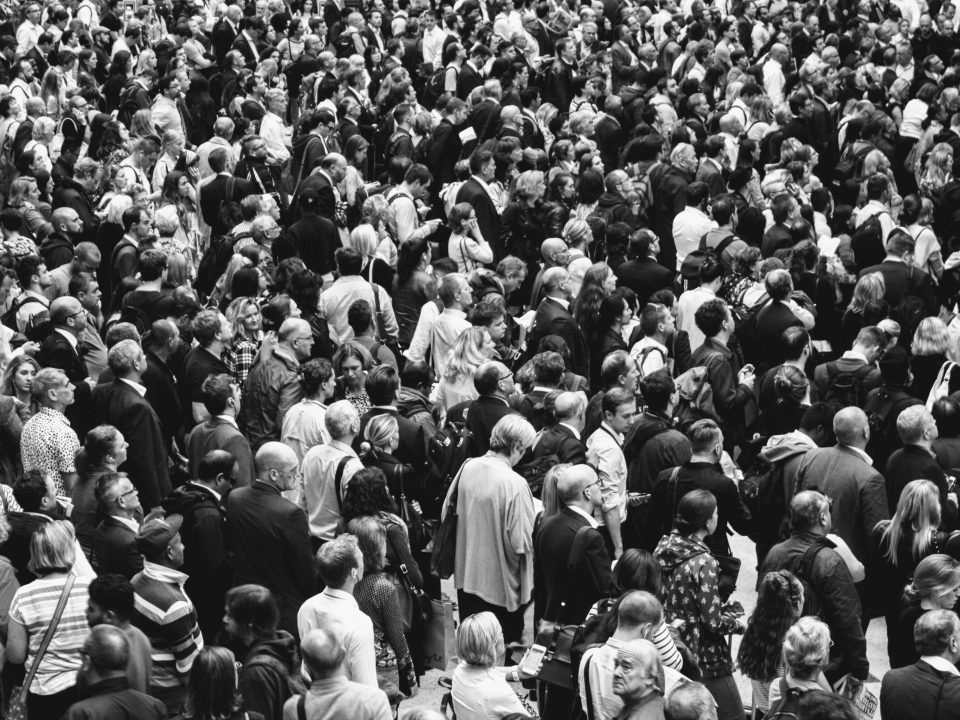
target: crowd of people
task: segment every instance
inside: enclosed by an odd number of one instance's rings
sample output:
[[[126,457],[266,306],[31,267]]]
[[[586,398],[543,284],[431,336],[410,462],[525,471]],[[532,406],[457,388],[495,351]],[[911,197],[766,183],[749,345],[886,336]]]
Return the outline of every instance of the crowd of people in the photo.
[[[960,694],[960,518],[955,477],[960,471],[960,24],[953,1],[619,0],[190,0],[34,0],[0,4],[0,622],[2,712],[36,719],[435,720],[438,710],[411,703],[432,660],[425,649],[454,603],[458,622],[442,706],[459,720],[706,720],[860,718],[891,720],[955,717]],[[890,671],[870,666],[864,633],[872,621],[885,624]],[[732,598],[744,563],[757,564],[757,604],[749,614]],[[757,555],[745,556],[733,532],[751,539]],[[741,697],[735,674],[750,680],[752,697]],[[874,670],[879,699],[864,685]]]

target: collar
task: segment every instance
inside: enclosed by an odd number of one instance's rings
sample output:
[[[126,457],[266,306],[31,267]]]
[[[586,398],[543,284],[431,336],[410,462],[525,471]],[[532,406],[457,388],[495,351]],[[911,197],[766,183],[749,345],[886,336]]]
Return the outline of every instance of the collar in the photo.
[[[582,439],[580,433],[576,428],[564,422],[559,422],[558,425],[565,427],[573,433],[574,437],[578,440]]]
[[[855,447],[847,445],[842,444],[838,444],[839,446],[852,453],[858,456],[862,459],[869,465],[873,466],[873,460],[865,451]]]
[[[135,248],[139,246],[138,240],[134,237],[128,234],[125,234],[123,239],[127,240],[133,244]]]
[[[353,595],[343,590],[332,588],[328,586],[323,591],[321,594],[326,597],[334,600],[346,602],[356,609],[360,609]]]
[[[292,363],[294,367],[300,367],[300,362],[286,350],[286,349],[279,345],[277,345],[273,351],[274,355],[279,357]]]
[[[935,669],[941,672],[956,676],[960,676],[960,671],[948,660],[940,656],[932,656],[926,655],[920,657],[920,660],[928,664]]]
[[[73,334],[66,330],[62,328],[54,328],[55,331],[67,339],[68,342],[75,351],[78,345],[78,339]]]
[[[566,310],[570,310],[569,309],[570,302],[568,300],[556,297],[551,296],[547,296],[550,300],[556,303]]]
[[[81,698],[89,698],[108,695],[130,689],[129,681],[125,675],[109,678],[93,684],[88,685],[81,690]]]
[[[454,308],[444,308],[441,314],[455,317],[459,319],[466,319],[466,314],[464,311]]]
[[[226,414],[221,414],[214,417],[214,419],[225,423],[231,425],[235,428],[239,429],[238,424],[236,420],[233,416]]]
[[[853,350],[849,350],[844,352],[842,359],[856,359],[861,360],[865,363],[869,364],[867,358],[861,353],[857,351]]]
[[[589,514],[579,507],[574,505],[566,505],[567,509],[576,514],[579,515],[587,520],[590,526],[594,529],[598,528],[598,523],[593,516]]]
[[[214,497],[218,504],[221,502],[221,495],[214,490],[202,484],[198,483],[194,481],[188,481],[187,484],[194,488],[204,492],[208,493]]]
[[[602,429],[617,441],[618,445],[622,447],[624,440],[623,434],[617,432],[605,421],[601,423],[600,428]]]
[[[358,456],[351,446],[341,441],[334,438],[331,438],[327,445],[342,452],[343,453],[348,455],[353,458],[358,458]]]
[[[170,584],[176,584],[182,586],[188,578],[186,574],[174,569],[163,566],[144,559],[143,574],[151,579]]]
[[[120,523],[134,532],[134,534],[138,533],[140,526],[138,522],[135,519],[122,517],[121,516],[111,515],[110,517],[114,519]]]
[[[133,381],[124,378],[120,378],[120,381],[125,383],[134,389],[141,397],[145,396],[147,389],[142,385]]]

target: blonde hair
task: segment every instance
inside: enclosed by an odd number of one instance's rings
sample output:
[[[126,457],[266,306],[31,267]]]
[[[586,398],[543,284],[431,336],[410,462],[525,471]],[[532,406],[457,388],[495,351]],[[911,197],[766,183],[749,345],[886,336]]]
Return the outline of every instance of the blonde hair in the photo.
[[[356,250],[365,258],[373,257],[379,244],[379,237],[376,230],[372,224],[363,223],[359,225],[350,232],[348,246]]]
[[[57,520],[37,526],[30,540],[30,558],[28,562],[28,570],[35,575],[40,576],[56,572],[68,572],[73,566],[75,559],[75,536],[73,524],[66,520]]]
[[[124,212],[132,207],[134,203],[132,197],[125,193],[120,193],[115,195],[108,203],[105,209],[105,218],[108,223],[122,226],[123,223],[122,218]]]
[[[364,430],[364,445],[379,450],[384,450],[388,448],[391,439],[398,430],[399,426],[397,418],[388,414],[378,415],[370,419]]]
[[[915,561],[925,556],[931,545],[933,537],[941,522],[938,490],[932,481],[919,479],[908,483],[901,493],[893,518],[877,524],[877,528],[883,528],[881,541],[887,543],[887,549],[884,556],[895,568],[898,564],[898,554],[900,542],[909,532],[913,533],[912,554]]]
[[[945,184],[950,173],[953,159],[953,150],[951,146],[943,141],[934,145],[927,159],[923,175],[923,179],[936,186],[940,186]]]
[[[926,317],[919,324],[913,338],[911,353],[915,356],[945,354],[949,347],[949,334],[946,324],[937,317]]]
[[[489,447],[492,451],[507,454],[518,447],[531,448],[536,438],[536,431],[530,422],[521,415],[514,413],[502,417],[492,429],[489,441]]]
[[[536,196],[537,186],[544,184],[544,175],[541,171],[533,170],[528,170],[523,172],[517,177],[514,190],[514,195],[516,199],[529,200]]]
[[[479,612],[462,621],[457,633],[457,656],[464,662],[475,667],[488,668],[496,664],[504,652],[504,645],[502,629],[495,615],[491,612]]]
[[[875,272],[864,276],[858,280],[854,288],[851,301],[848,309],[855,312],[862,312],[867,302],[874,301],[878,301],[883,298],[885,291],[885,281],[883,275],[879,272]]]
[[[443,371],[443,378],[450,382],[455,382],[459,378],[466,378],[471,377],[479,366],[490,359],[490,354],[484,348],[489,332],[484,328],[472,327],[457,338],[447,356]]]
[[[798,679],[810,680],[817,676],[829,657],[830,631],[827,625],[815,617],[806,616],[801,618],[789,628],[783,642],[783,658],[791,676]]]

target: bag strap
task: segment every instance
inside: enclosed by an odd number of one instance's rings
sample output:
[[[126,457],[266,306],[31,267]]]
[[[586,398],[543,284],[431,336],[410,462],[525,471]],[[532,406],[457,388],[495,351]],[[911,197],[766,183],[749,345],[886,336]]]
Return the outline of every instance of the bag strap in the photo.
[[[232,202],[233,191],[235,184],[235,178],[232,174],[227,178],[226,185],[226,189],[225,202]]]
[[[590,677],[589,673],[590,669],[590,664],[594,656],[591,653],[584,662],[584,689],[586,700],[586,712],[588,720],[595,720],[595,713],[593,705],[592,691],[590,681]]]
[[[297,704],[297,712],[298,720],[307,720],[305,705],[306,692],[305,692],[299,696],[299,700]]]
[[[714,251],[718,258],[719,258],[729,245],[737,239],[735,234],[731,233],[731,234],[724,238],[717,246]]]
[[[342,480],[346,465],[350,459],[350,455],[345,455],[338,463],[335,473],[334,484],[335,482],[335,492],[338,508],[340,510],[342,502],[341,495],[341,490]]]
[[[300,159],[299,169],[294,186],[294,192],[298,188],[303,178],[306,156],[311,144],[316,139],[320,139],[316,136],[311,135],[311,136],[307,141],[304,146],[303,152]]]
[[[19,699],[22,704],[26,702],[30,686],[39,668],[39,665],[49,646],[63,613],[76,579],[76,575],[72,572],[67,575],[67,579],[59,598],[55,611],[45,632],[33,661],[25,677],[21,690]]]

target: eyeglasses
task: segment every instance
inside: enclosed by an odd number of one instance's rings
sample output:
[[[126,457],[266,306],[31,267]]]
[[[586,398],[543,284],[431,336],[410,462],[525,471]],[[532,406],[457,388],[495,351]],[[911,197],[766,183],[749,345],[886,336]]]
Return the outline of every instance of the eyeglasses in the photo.
[[[601,483],[601,479],[598,477],[597,481],[592,482],[585,486],[584,486],[583,490],[584,492],[595,485],[599,485]]]
[[[506,375],[498,377],[498,382],[502,381],[515,378],[513,373],[509,373]]]
[[[118,501],[123,498],[124,498],[129,495],[133,494],[138,493],[138,488],[134,488],[129,491],[126,492],[119,495],[117,499]]]

